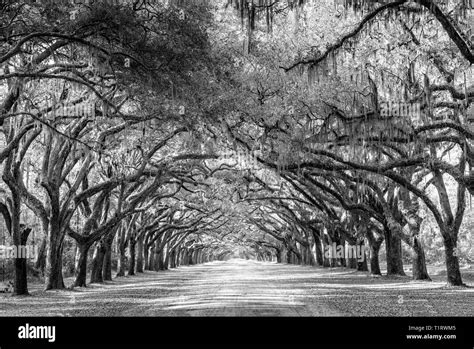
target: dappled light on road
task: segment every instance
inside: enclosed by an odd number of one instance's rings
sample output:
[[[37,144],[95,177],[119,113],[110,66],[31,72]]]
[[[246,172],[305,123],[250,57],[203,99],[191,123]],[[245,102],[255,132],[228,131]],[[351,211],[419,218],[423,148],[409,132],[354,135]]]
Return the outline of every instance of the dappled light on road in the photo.
[[[105,284],[64,291],[44,292],[39,289],[33,292],[33,296],[19,299],[11,297],[4,303],[0,297],[0,315],[61,316],[326,316],[411,314],[429,316],[433,315],[474,314],[474,289],[448,290],[442,281],[428,282],[371,277],[351,269],[335,268],[321,268],[238,259],[226,261],[219,261],[158,272],[145,272],[133,277],[119,278]],[[443,301],[448,293],[452,303]]]

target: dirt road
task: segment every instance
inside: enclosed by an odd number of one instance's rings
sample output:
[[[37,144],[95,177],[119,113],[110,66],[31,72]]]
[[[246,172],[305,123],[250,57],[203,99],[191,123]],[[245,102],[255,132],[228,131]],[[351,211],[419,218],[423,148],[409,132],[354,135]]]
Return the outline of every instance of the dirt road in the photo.
[[[339,268],[326,269],[311,267],[234,259],[229,261],[207,263],[202,265],[188,266],[161,272],[148,272],[130,277],[118,278],[111,282],[80,289],[43,292],[39,284],[30,286],[32,297],[10,297],[0,296],[0,316],[320,316],[474,316],[474,289],[446,289],[443,281],[427,282],[416,282],[406,278],[395,279],[370,277],[365,273]]]

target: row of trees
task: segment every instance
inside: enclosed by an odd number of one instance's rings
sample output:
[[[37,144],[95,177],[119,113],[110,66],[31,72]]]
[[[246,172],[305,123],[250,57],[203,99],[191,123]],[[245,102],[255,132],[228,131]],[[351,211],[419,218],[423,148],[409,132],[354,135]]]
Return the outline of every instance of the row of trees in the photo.
[[[266,199],[261,214],[253,221],[272,238],[258,243],[279,254],[282,247],[294,255],[298,261],[306,260],[323,265],[322,247],[331,243],[370,244],[371,272],[379,275],[378,253],[381,243],[385,241],[388,274],[404,274],[401,252],[403,243],[410,248],[413,256],[413,278],[428,279],[421,230],[424,221],[431,221],[443,239],[448,283],[452,285],[463,285],[459,265],[460,258],[472,261],[469,248],[471,237],[465,237],[462,252],[458,244],[461,230],[467,235],[466,209],[468,196],[472,195],[472,120],[473,76],[471,67],[473,49],[471,37],[472,10],[467,2],[399,1],[371,2],[344,1],[342,7],[302,5],[300,17],[283,19],[280,25],[288,29],[258,43],[255,37],[255,54],[250,58],[256,68],[242,78],[248,85],[248,98],[254,100],[253,108],[248,108],[244,119],[230,125],[230,130],[240,145],[249,150],[257,148],[265,149],[258,159],[262,165],[280,172],[283,182],[278,191],[256,175],[252,180],[257,192],[250,199]],[[343,36],[325,38],[339,32],[330,29],[352,23],[351,30],[341,30]],[[312,45],[294,43],[295,34],[287,31],[298,32],[298,38],[308,37]],[[274,50],[285,45],[292,46],[294,57],[288,58],[288,51]],[[259,127],[262,132],[249,135],[248,125]],[[341,22],[340,11],[345,11],[345,20]],[[315,39],[318,29],[325,34]],[[276,52],[282,52],[280,57],[270,56]],[[308,82],[301,80],[306,74]]]
[[[25,224],[25,212],[32,211],[42,231],[40,254],[35,267],[44,273],[46,289],[64,288],[62,260],[65,238],[73,239],[77,246],[74,286],[85,286],[89,251],[94,246],[91,283],[111,278],[111,244],[114,238],[120,240],[119,275],[124,274],[124,249],[128,246],[131,257],[129,273],[140,270],[166,266],[162,254],[166,249],[166,260],[173,264],[204,259],[205,250],[219,250],[219,245],[207,246],[201,242],[202,235],[213,231],[220,222],[215,210],[202,209],[183,194],[199,184],[199,178],[208,176],[208,170],[202,167],[187,138],[200,123],[201,106],[193,107],[194,99],[210,98],[204,90],[199,95],[193,94],[200,79],[213,73],[206,29],[209,17],[208,8],[200,5],[185,7],[189,16],[182,17],[183,8],[175,5],[98,2],[86,4],[19,3],[11,1],[2,4],[2,23],[6,23],[2,39],[3,88],[6,96],[2,101],[2,128],[5,140],[0,156],[3,182],[1,212],[13,245],[26,245],[32,227]],[[27,294],[27,263],[25,259],[15,258],[15,294]]]
[[[44,274],[46,289],[63,288],[64,241],[72,241],[76,247],[74,286],[85,286],[88,269],[93,283],[111,279],[113,259],[117,259],[117,276],[153,270],[223,258],[234,254],[325,266],[354,266],[380,275],[379,250],[385,241],[387,273],[403,275],[402,242],[413,253],[413,277],[429,280],[423,243],[423,223],[431,222],[444,243],[448,284],[463,285],[459,262],[473,257],[460,254],[459,241],[465,238],[467,196],[472,194],[472,134],[469,118],[472,112],[472,44],[463,23],[469,23],[467,4],[422,1],[344,2],[342,8],[328,2],[278,1],[200,2],[100,1],[69,4],[3,2],[1,6],[2,30],[0,38],[1,89],[0,124],[3,137],[0,158],[2,176],[0,210],[12,244],[24,245],[31,241],[31,231],[40,230],[41,246],[35,270]],[[326,257],[323,252],[331,243],[370,247],[370,263]],[[18,257],[15,262],[15,294],[27,294],[27,261]],[[249,156],[222,157],[222,149]]]

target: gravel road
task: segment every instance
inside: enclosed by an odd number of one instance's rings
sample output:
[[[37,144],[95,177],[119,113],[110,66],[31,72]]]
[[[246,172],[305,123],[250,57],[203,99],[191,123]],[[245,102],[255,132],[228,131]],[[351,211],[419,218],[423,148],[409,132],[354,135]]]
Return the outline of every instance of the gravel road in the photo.
[[[441,278],[431,282],[412,281],[408,278],[374,278],[351,269],[335,268],[330,269],[235,259],[223,262],[215,262],[192,266],[185,266],[162,272],[147,272],[130,277],[118,278],[111,282],[76,289],[43,292],[40,284],[30,285],[31,297],[13,297],[0,295],[0,316],[319,316],[474,316],[474,288],[447,288]]]

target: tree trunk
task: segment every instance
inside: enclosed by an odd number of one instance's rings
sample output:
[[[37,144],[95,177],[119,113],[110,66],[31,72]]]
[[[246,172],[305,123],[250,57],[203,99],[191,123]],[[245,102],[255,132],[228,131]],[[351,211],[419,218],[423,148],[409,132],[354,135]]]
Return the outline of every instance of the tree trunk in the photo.
[[[413,259],[413,279],[418,280],[426,280],[431,281],[431,278],[429,277],[426,265],[426,260],[424,250],[422,245],[418,238],[414,236],[413,242],[413,246],[412,246],[414,254]]]
[[[88,252],[90,248],[90,244],[86,242],[77,242],[78,246],[78,251],[79,255],[75,270],[75,279],[73,287],[86,287],[87,268]]]
[[[119,228],[117,242],[118,255],[117,272],[116,277],[121,277],[125,276],[126,260],[126,248],[127,242],[126,235],[126,231],[125,227],[122,226]]]
[[[63,239],[64,237],[60,231],[59,224],[55,222],[51,222],[50,227],[48,230],[48,242],[46,250],[45,279],[45,290],[59,289],[63,289],[65,286],[63,281],[62,268],[62,261]]]
[[[337,246],[341,246],[345,247],[345,240],[341,238],[341,236],[339,232],[337,230],[334,234],[334,238],[333,240],[336,244],[336,248]],[[342,267],[346,267],[346,259],[344,254],[342,257],[338,258],[336,258],[336,266],[338,265]]]
[[[189,265],[189,252],[188,248],[184,248],[183,251],[182,259],[183,263],[181,264],[185,265]]]
[[[29,295],[27,284],[27,256],[18,256],[14,260],[15,273],[14,286],[14,295]],[[26,246],[27,239],[32,229],[20,226],[20,234],[19,241],[16,239],[14,239],[14,246],[19,246],[22,250],[22,246]],[[22,251],[17,249],[17,253]]]
[[[125,276],[126,261],[125,248],[125,244],[118,244],[118,250],[119,254],[118,258],[117,271],[116,277],[121,277]]]
[[[322,238],[323,248],[324,253],[323,256],[324,256],[323,263],[323,267],[330,267],[331,265],[331,259],[328,255],[328,252],[330,248],[328,238],[326,234],[324,234]]]
[[[16,250],[17,254],[14,259],[14,285],[13,295],[28,295],[27,278],[27,257],[29,256],[17,255],[25,251],[24,247],[26,244],[28,236],[32,229],[24,227],[21,223],[21,195],[17,188],[17,183],[22,180],[21,177],[21,170],[20,166],[12,161],[13,157],[13,154],[9,154],[7,164],[4,165],[2,178],[9,187],[11,194],[10,208],[12,212],[8,212],[8,209],[6,205],[2,204],[5,210],[2,214],[6,223],[9,218],[10,222],[9,233],[11,234],[13,242],[13,246]]]
[[[323,266],[323,256],[321,244],[321,240],[319,236],[320,235],[315,232],[313,232],[313,236],[315,249],[316,258],[316,262],[318,266]]]
[[[172,268],[176,268],[176,254],[175,249],[172,249],[169,256],[169,267]]]
[[[387,264],[387,275],[397,275],[404,276],[406,275],[403,269],[402,250],[401,239],[391,232],[387,226],[385,229],[386,254]]]
[[[146,243],[144,243],[143,253],[144,263],[144,270],[150,270],[150,266],[149,261],[150,255],[149,253],[150,249],[148,248]]]
[[[332,268],[337,267],[337,263],[338,259],[337,257],[334,257],[330,258],[330,267]]]
[[[379,255],[380,247],[384,239],[379,236],[380,238],[375,237],[373,232],[369,230],[368,229],[366,235],[369,243],[370,251],[370,273],[373,275],[381,275],[381,272],[379,262]]]
[[[185,248],[184,253],[184,262],[185,260],[184,264],[187,265],[191,265],[190,257],[192,252],[187,248]]]
[[[14,285],[14,290],[13,295],[28,295],[27,278],[27,258],[15,258],[14,261],[15,272]]]
[[[176,267],[180,267],[178,266],[182,265],[181,254],[182,256],[182,249],[181,247],[177,247],[176,250]]]
[[[168,270],[169,262],[169,255],[168,246],[165,251],[166,251],[166,252],[163,263],[163,267],[164,269],[162,270]]]
[[[131,276],[135,275],[136,254],[136,241],[133,240],[135,239],[131,239],[129,243],[130,260],[128,272],[128,275]]]
[[[193,258],[194,254],[194,250],[192,249],[191,248],[188,252],[188,256],[187,257],[188,261],[188,265],[194,265],[194,261]]]
[[[112,281],[112,245],[115,234],[114,233],[110,233],[105,239],[105,251],[103,263],[103,280],[106,281]]]
[[[140,273],[143,273],[144,271],[144,237],[143,235],[138,239],[137,246],[137,264],[136,271]]]
[[[21,249],[26,245],[27,239],[31,229],[22,227],[20,223],[20,211],[21,205],[20,196],[14,193],[13,191],[12,196],[13,205],[11,215],[13,246],[17,249],[17,253],[21,253]],[[15,271],[14,278],[14,288],[13,295],[28,295],[27,278],[27,256],[17,255],[14,259],[14,267]]]
[[[359,251],[361,255],[362,260],[358,259],[357,260],[357,270],[360,271],[368,271],[367,257],[365,249],[364,241],[360,241],[357,245],[359,248],[358,252]]]
[[[312,250],[312,241],[308,241],[308,246],[305,247],[305,252],[307,260],[307,263],[312,266],[316,265],[316,263]]]
[[[181,253],[182,251],[180,247],[178,245],[175,250],[176,250],[176,258],[175,263],[177,269],[181,264]]]
[[[180,265],[186,265],[184,264],[185,260],[184,256],[185,254],[185,248],[180,248],[178,255],[179,266]]]
[[[92,263],[91,272],[91,276],[90,283],[101,283],[104,281],[103,278],[103,273],[102,273],[106,249],[103,241],[99,241],[95,249]]]
[[[370,273],[373,275],[381,275],[381,273],[379,261],[379,256],[380,244],[378,245],[371,245],[370,248],[371,249],[370,254]]]
[[[277,263],[282,263],[282,250],[278,248],[274,249],[276,250],[276,257]]]
[[[148,266],[147,270],[154,270],[155,256],[155,246],[154,244],[149,248],[148,249],[148,263],[147,261]]]
[[[304,252],[302,251],[300,252],[297,248],[296,252],[297,250],[296,256],[297,260],[297,264],[299,265],[303,265],[304,263]]]
[[[380,270],[379,256],[380,246],[382,242],[379,243],[375,243],[370,245],[370,273],[373,275],[382,275],[382,273]]]
[[[74,276],[75,274],[76,276],[76,272],[79,260],[79,248],[77,243],[76,241],[74,248],[74,263],[70,263],[72,264],[67,271],[70,274]]]
[[[46,255],[47,235],[47,230],[48,229],[44,230],[44,236],[41,242],[38,253],[37,258],[33,267],[37,270],[44,276],[45,269]]]
[[[448,285],[455,286],[465,286],[462,280],[459,265],[459,261],[456,250],[457,243],[448,237],[443,239],[445,248],[445,256],[447,272],[447,279]]]
[[[157,240],[155,244],[155,250],[154,265],[154,269],[155,271],[159,271],[162,270],[163,261],[162,258],[162,252],[160,249],[160,244],[158,240]]]
[[[292,254],[291,249],[287,248],[286,253],[286,262],[287,264],[291,264],[292,262]]]
[[[356,256],[352,255],[351,256],[347,256],[347,267],[352,269],[356,269],[358,268],[358,264]],[[348,249],[355,251],[355,249],[356,245],[350,244],[348,241]]]

